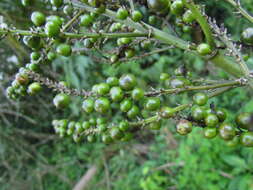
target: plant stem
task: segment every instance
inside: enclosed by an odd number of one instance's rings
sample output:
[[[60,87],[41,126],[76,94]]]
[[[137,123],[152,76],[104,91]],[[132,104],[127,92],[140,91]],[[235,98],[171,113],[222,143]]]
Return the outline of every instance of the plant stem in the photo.
[[[243,16],[249,21],[252,23],[253,23],[253,16],[251,16],[248,12],[247,14],[247,10],[246,12],[241,6],[240,3],[238,3],[233,0],[224,0],[227,1],[229,3],[240,12],[242,16]]]

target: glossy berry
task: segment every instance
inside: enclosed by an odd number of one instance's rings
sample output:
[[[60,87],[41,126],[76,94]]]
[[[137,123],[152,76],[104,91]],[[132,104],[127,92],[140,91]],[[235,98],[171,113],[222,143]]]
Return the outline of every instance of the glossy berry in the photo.
[[[110,135],[106,134],[103,134],[101,138],[102,138],[102,142],[106,143],[104,144],[109,144],[113,142],[113,140]]]
[[[38,52],[33,52],[30,54],[30,58],[32,61],[36,61],[39,60],[40,56],[40,53]]]
[[[70,103],[70,99],[69,95],[61,93],[61,94],[56,95],[54,99],[53,100],[54,105],[58,108],[66,108]]]
[[[110,59],[111,63],[116,63],[119,59],[118,55],[112,55]]]
[[[193,98],[193,102],[198,105],[201,106],[202,106],[206,104],[208,100],[208,96],[204,93],[198,93],[194,95]]]
[[[65,5],[63,9],[64,14],[68,15],[72,15],[73,13],[73,7],[70,5]]]
[[[130,74],[126,74],[122,76],[121,76],[119,80],[119,84],[122,89],[125,90],[131,90],[136,86],[137,82],[137,81],[134,75]]]
[[[207,127],[216,127],[216,126],[219,122],[218,118],[215,114],[209,113],[211,114],[207,114],[205,118],[205,123]]]
[[[253,28],[252,27],[250,28],[245,29],[242,33],[241,38],[243,42],[248,44],[251,45],[253,44]]]
[[[142,99],[144,96],[144,90],[140,88],[134,88],[132,92],[131,91],[131,95],[132,99],[137,101]]]
[[[96,137],[93,135],[88,135],[87,137],[87,141],[91,143],[95,142],[96,141]]]
[[[171,7],[171,13],[176,14],[174,15],[178,15],[182,14],[183,10],[183,6],[184,8],[182,0],[177,0],[172,3],[170,9]]]
[[[116,140],[121,139],[124,135],[121,130],[117,127],[113,127],[110,131],[110,135],[112,139]]]
[[[50,0],[50,3],[54,6],[58,8],[62,6],[63,4],[63,0]]]
[[[45,26],[45,33],[46,33],[48,37],[55,37],[59,35],[60,31],[60,26],[54,22],[47,22]]]
[[[123,112],[127,112],[131,109],[133,104],[131,100],[129,99],[124,99],[120,104],[120,110]]]
[[[90,128],[91,126],[89,122],[88,121],[84,121],[83,123],[82,121],[82,128],[85,130]]]
[[[173,108],[167,107],[162,107],[160,113],[160,114],[162,118],[166,118],[166,119],[170,118],[175,114],[175,110]]]
[[[125,57],[127,58],[131,58],[135,55],[135,51],[132,49],[127,49],[125,52]]]
[[[156,97],[150,97],[152,98],[148,98],[146,102],[145,107],[147,110],[152,111],[159,109],[161,104],[160,98]]]
[[[219,122],[223,122],[226,118],[227,117],[227,113],[225,109],[219,108],[215,110],[217,116],[219,120]]]
[[[56,51],[58,54],[66,57],[71,55],[72,51],[72,49],[70,45],[66,44],[60,44],[59,46],[58,44]]]
[[[43,25],[45,23],[46,19],[45,15],[43,13],[36,11],[37,12],[33,12],[31,16],[31,21],[32,21],[34,25],[39,26]]]
[[[110,86],[106,83],[100,83],[99,85],[98,83],[97,90],[97,94],[100,95],[106,95],[110,90]]]
[[[42,89],[41,85],[39,84],[41,83],[35,82],[31,84],[28,86],[28,88],[27,92],[32,95],[39,93]]]
[[[17,74],[15,77],[15,82],[16,80],[17,84],[22,85],[27,85],[29,81],[29,79],[27,75],[25,74]]]
[[[169,4],[167,0],[147,0],[148,7],[153,10],[156,11],[160,12],[164,12],[167,11],[168,7]]]
[[[82,133],[84,130],[82,126],[82,123],[78,122],[76,122],[75,127],[75,132],[78,133]]]
[[[177,133],[179,133],[181,135],[185,135],[189,134],[192,130],[192,123],[187,120],[182,120],[176,125],[176,129]]]
[[[253,147],[253,132],[245,132],[241,134],[240,141],[243,146],[249,147]]]
[[[95,126],[97,123],[96,124],[96,119],[93,117],[92,116],[89,120],[89,122],[91,126]]]
[[[206,127],[205,129],[204,127],[204,137],[210,139],[214,138],[215,136],[216,138],[217,133],[217,129],[215,128]]]
[[[165,84],[164,82],[166,88],[182,88],[186,85],[189,85],[190,84],[189,80],[186,79],[186,78],[178,76],[178,77],[173,78],[165,80]]]
[[[61,16],[54,15],[50,15],[52,16],[48,16],[46,19],[47,22],[51,22],[58,25],[60,28],[63,23],[63,18],[59,17]]]
[[[253,128],[253,115],[251,113],[245,112],[243,113],[239,113],[241,114],[237,115],[236,120],[237,125],[241,128],[247,129],[250,130],[248,129],[252,130]]]
[[[39,37],[35,36],[25,36],[23,39],[24,44],[30,48],[35,50],[39,50],[41,47],[41,39]]]
[[[117,86],[118,86],[119,82],[118,78],[114,77],[110,77],[108,78],[107,78],[106,82],[110,87]]]
[[[31,63],[26,65],[28,69],[35,72],[39,72],[40,70],[39,64],[35,63]]]
[[[94,106],[96,111],[100,113],[105,113],[109,111],[110,107],[110,102],[107,98],[103,97],[100,98],[95,101],[95,106]]]
[[[116,87],[112,87],[110,91],[110,96],[112,100],[112,101],[116,102],[120,101],[124,98],[124,94],[122,89],[120,87],[114,86]]]
[[[151,25],[156,25],[157,21],[157,17],[153,15],[152,15],[148,17],[148,23]]]
[[[205,109],[203,107],[195,106],[193,108],[192,106],[191,113],[192,118],[196,121],[199,121],[204,120],[204,119],[206,115]]]
[[[170,75],[167,73],[161,73],[160,75],[160,79],[161,81],[165,81],[165,80],[169,79]]]
[[[157,130],[161,129],[162,124],[161,126],[161,120],[153,122],[148,125],[148,128],[152,130]]]
[[[128,16],[129,15],[127,10],[123,8],[119,8],[117,11],[116,16],[116,18],[121,20],[125,20]]]
[[[28,6],[32,5],[33,1],[34,0],[21,0],[22,5],[24,6]]]
[[[134,105],[132,107],[127,113],[128,118],[133,119],[136,117],[137,117],[138,113],[139,115],[140,110],[139,110],[138,106]]]
[[[199,54],[204,56],[205,55],[211,54],[212,51],[210,46],[208,44],[204,43],[203,43],[199,45],[198,44],[197,51]]]
[[[92,17],[88,14],[84,14],[86,15],[82,15],[80,18],[80,25],[86,27],[90,26],[93,22],[93,17]]]
[[[141,12],[139,11],[134,11],[131,13],[131,17],[133,21],[138,22],[143,18],[143,16]]]
[[[107,129],[107,128],[106,124],[98,124],[97,127],[98,131],[101,133],[105,132]]]
[[[47,55],[48,60],[52,61],[56,59],[57,55],[53,52],[49,52]]]
[[[225,140],[230,140],[234,138],[236,134],[235,126],[234,128],[231,124],[227,123],[224,123],[220,125],[219,130],[220,137]]]
[[[130,127],[128,122],[126,121],[121,121],[119,124],[119,129],[122,131],[127,131],[129,128]]]
[[[94,100],[90,99],[87,99],[83,101],[82,105],[82,109],[87,113],[92,113],[94,110]]]

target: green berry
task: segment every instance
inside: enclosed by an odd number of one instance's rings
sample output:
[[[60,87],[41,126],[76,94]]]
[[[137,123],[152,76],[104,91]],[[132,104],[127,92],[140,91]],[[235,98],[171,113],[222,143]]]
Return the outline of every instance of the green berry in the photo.
[[[201,106],[202,106],[206,104],[208,100],[208,96],[204,93],[198,93],[194,95],[193,98],[193,102],[198,105]]]
[[[216,127],[219,122],[218,118],[215,114],[209,113],[211,114],[207,114],[205,118],[205,123],[207,127]]]
[[[240,140],[239,136],[236,136],[231,140],[226,141],[226,145],[230,147],[234,147],[238,145],[240,141]]]
[[[239,127],[245,129],[252,130],[253,128],[253,114],[246,112],[244,113],[240,113],[236,118],[236,122]]]
[[[57,55],[53,52],[49,52],[47,55],[48,60],[52,61],[56,59]]]
[[[194,21],[194,19],[195,19],[193,14],[191,10],[187,10],[183,15],[182,20],[186,23],[190,23]]]
[[[236,134],[235,126],[234,128],[231,124],[227,123],[224,123],[220,125],[219,129],[219,133],[222,139],[226,140],[230,140],[234,138]]]
[[[253,147],[253,132],[245,132],[241,134],[240,141],[243,146],[248,147]]]
[[[172,3],[170,9],[171,7],[171,13],[177,15],[177,16],[181,14],[182,14],[184,6],[182,0],[177,0]]]
[[[33,0],[21,0],[22,5],[25,6],[31,6],[33,2]]]
[[[110,59],[111,63],[116,63],[119,59],[118,55],[112,55]]]
[[[144,90],[140,88],[134,88],[131,94],[133,100],[139,101],[140,100],[144,97]]]
[[[152,98],[148,98],[145,105],[145,108],[150,111],[154,111],[160,108],[161,103],[160,98],[156,97],[150,97]]]
[[[88,14],[84,14],[86,15],[82,15],[80,18],[80,25],[86,27],[90,26],[93,22],[93,17],[92,17]]]
[[[121,101],[124,97],[124,95],[123,90],[119,87],[115,86],[111,88],[110,92],[110,96],[112,100],[112,101],[117,102]]]
[[[215,136],[216,138],[217,133],[217,129],[215,128],[206,127],[205,129],[204,127],[204,137],[210,139],[214,138]]]
[[[72,15],[73,13],[73,7],[70,5],[65,5],[63,9],[64,14],[68,15]]]
[[[93,117],[89,119],[89,122],[91,126],[95,126],[96,124],[96,119]]]
[[[171,88],[169,87],[174,88],[182,88],[186,85],[189,85],[190,84],[189,80],[186,79],[186,78],[178,76],[178,77],[165,80],[165,82],[164,83],[166,88]]]
[[[85,130],[90,128],[91,126],[89,122],[88,121],[84,121],[82,124],[82,128]]]
[[[148,7],[154,11],[162,13],[161,12],[163,13],[167,11],[168,11],[169,1],[165,0],[147,0]]]
[[[61,93],[61,94],[56,95],[54,99],[53,100],[54,105],[58,108],[66,108],[70,103],[70,99],[69,95]]]
[[[57,23],[53,22],[47,22],[45,26],[45,33],[46,33],[48,37],[55,37],[59,35],[60,31],[60,27]]]
[[[160,130],[162,125],[161,124],[161,120],[153,122],[148,125],[148,128],[152,130]]]
[[[119,80],[119,84],[122,89],[125,90],[131,90],[136,86],[137,82],[137,81],[134,75],[130,74],[126,74],[122,76],[121,76]]]
[[[121,139],[124,135],[120,129],[116,127],[113,127],[110,131],[110,135],[112,139],[116,140]]]
[[[98,124],[97,128],[100,133],[102,133],[106,131],[107,129],[107,128],[106,124]]]
[[[106,95],[110,90],[110,86],[106,83],[100,83],[99,85],[98,83],[97,90],[97,94],[100,95]]]
[[[182,120],[176,125],[176,129],[177,133],[179,133],[181,135],[185,135],[189,134],[192,130],[192,123],[187,120]]]
[[[117,11],[116,16],[116,18],[121,20],[125,20],[128,16],[129,15],[127,10],[123,8],[119,8]]]
[[[45,15],[43,13],[36,11],[37,12],[33,12],[31,16],[31,21],[32,21],[34,25],[39,26],[43,25],[45,23],[46,19]]]
[[[167,73],[161,73],[160,75],[160,79],[161,81],[165,81],[165,80],[169,79],[170,75]]]
[[[120,110],[123,112],[127,112],[131,109],[133,104],[131,100],[129,99],[124,99],[120,104]]]
[[[119,124],[119,129],[122,131],[127,131],[129,128],[130,127],[128,122],[126,121],[121,121]]]
[[[219,108],[215,110],[217,116],[219,120],[219,122],[223,122],[226,118],[227,117],[227,113],[225,109]]]
[[[57,46],[56,52],[60,55],[67,57],[71,55],[72,51],[72,49],[70,45],[66,44],[61,44]]]
[[[100,117],[98,118],[97,118],[96,122],[98,125],[101,124],[105,124],[107,121],[108,120],[104,117]]]
[[[243,42],[248,44],[251,45],[253,44],[253,28],[252,27],[250,28],[245,29],[242,33],[241,38]]]
[[[39,84],[41,83],[35,82],[33,83],[28,86],[28,90],[27,90],[29,94],[33,95],[39,93],[42,89],[41,85]]]
[[[135,55],[135,51],[132,49],[127,49],[125,52],[125,57],[127,58],[131,58]]]
[[[59,17],[61,16],[54,15],[50,15],[52,16],[48,16],[46,19],[47,22],[51,22],[59,26],[60,28],[62,26],[63,22],[63,18]]]
[[[141,20],[143,17],[142,13],[139,11],[133,11],[131,15],[132,20],[135,22],[137,22],[141,21]]]
[[[110,107],[110,102],[107,98],[103,97],[99,98],[95,101],[95,106],[94,106],[96,111],[100,113],[105,113],[109,111]]]
[[[196,121],[200,121],[204,119],[206,115],[205,109],[203,107],[195,106],[193,107],[192,107],[191,111],[191,115],[194,120]]]
[[[78,134],[82,133],[84,130],[82,126],[82,123],[78,122],[76,122],[75,127],[75,132]]]
[[[58,8],[62,6],[63,4],[63,0],[50,0],[50,3],[54,6]]]
[[[203,44],[198,45],[197,50],[198,53],[203,56],[206,55],[211,54],[212,51],[210,46],[207,44],[205,43],[201,43]]]
[[[118,86],[119,82],[118,78],[114,77],[110,77],[108,78],[107,78],[106,82],[110,87],[117,86]]]
[[[87,141],[91,143],[95,142],[96,141],[96,137],[93,135],[88,135],[87,137]]]
[[[30,58],[32,61],[36,61],[39,60],[40,56],[40,53],[38,52],[33,52],[30,54]]]
[[[160,114],[162,118],[166,118],[166,119],[170,118],[175,114],[175,110],[173,108],[167,107],[162,107],[160,113]]]
[[[94,110],[94,100],[90,99],[87,99],[83,101],[82,105],[82,109],[87,113],[92,113]]]
[[[113,142],[113,140],[110,135],[106,134],[103,134],[102,137],[102,142],[105,142],[103,143],[109,144]]]
[[[133,119],[138,115],[140,111],[138,107],[135,105],[132,106],[132,107],[127,113],[128,118]]]

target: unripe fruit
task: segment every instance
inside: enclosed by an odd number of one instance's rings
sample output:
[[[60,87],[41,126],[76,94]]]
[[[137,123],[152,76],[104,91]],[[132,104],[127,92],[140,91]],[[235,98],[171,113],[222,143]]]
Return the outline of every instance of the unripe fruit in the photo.
[[[226,110],[221,108],[219,108],[215,110],[217,116],[219,120],[219,122],[222,122],[226,119],[227,115]]]
[[[161,120],[153,122],[148,125],[148,128],[152,130],[157,130],[161,129]]]
[[[194,21],[195,18],[194,17],[193,12],[192,14],[191,10],[187,10],[183,15],[183,16],[182,20],[186,23],[190,23]]]
[[[24,6],[28,6],[32,5],[33,1],[34,0],[21,0],[22,5]]]
[[[121,121],[119,124],[119,129],[122,131],[127,131],[129,128],[130,127],[128,122],[126,121]]]
[[[33,52],[30,54],[30,58],[32,61],[36,61],[39,60],[40,56],[40,53],[38,52]]]
[[[91,127],[89,122],[88,121],[84,121],[82,124],[82,128],[85,130],[90,128]]]
[[[160,98],[156,97],[150,97],[152,98],[148,98],[146,102],[145,107],[147,110],[153,111],[159,109],[161,104]]]
[[[96,124],[96,119],[93,117],[89,119],[89,122],[91,126],[95,126]]]
[[[220,125],[219,129],[219,133],[222,139],[226,140],[230,140],[234,138],[236,134],[236,130],[235,129],[231,124],[228,123],[224,123]]]
[[[37,12],[33,12],[31,16],[31,21],[32,21],[34,25],[39,26],[43,25],[45,23],[46,19],[45,15],[43,13],[36,11]]]
[[[127,112],[131,109],[133,104],[131,100],[129,99],[124,99],[120,104],[120,110],[123,112]]]
[[[73,13],[73,7],[69,5],[65,5],[63,9],[64,14],[68,15],[72,15]]]
[[[138,107],[135,105],[132,106],[132,107],[127,113],[128,118],[133,119],[138,115],[140,111]]]
[[[60,28],[63,23],[63,18],[59,16],[55,15],[50,15],[52,16],[48,16],[46,19],[47,22],[53,22],[55,24],[59,25]]]
[[[98,124],[97,128],[100,134],[101,133],[102,133],[106,131],[107,129],[107,128],[106,124]]]
[[[47,55],[48,60],[52,61],[56,59],[57,55],[53,52],[49,52]]]
[[[111,138],[112,137],[107,134],[103,134],[102,137],[102,142],[106,143],[107,144],[114,142],[113,141],[113,139]]]
[[[87,137],[87,141],[91,143],[95,142],[96,141],[96,137],[93,135],[88,135]]]
[[[41,39],[39,37],[35,36],[25,36],[23,39],[24,44],[30,48],[36,50],[40,49],[41,47]]]
[[[38,64],[36,63],[29,63],[31,64],[27,64],[26,67],[30,70],[35,72],[39,72],[40,70],[40,68]]]
[[[56,52],[61,55],[67,57],[71,55],[72,51],[72,49],[70,45],[66,44],[61,44],[57,46]]]
[[[198,105],[201,106],[202,106],[206,104],[208,100],[208,96],[204,93],[198,93],[194,95],[193,98],[193,102]]]
[[[122,76],[121,76],[119,80],[119,84],[122,89],[125,90],[131,90],[136,86],[137,82],[137,81],[134,75],[130,74],[126,74]]]
[[[143,17],[142,13],[139,11],[133,11],[131,15],[132,20],[136,22],[139,22]]]
[[[160,79],[161,81],[165,81],[165,80],[169,79],[170,75],[167,73],[161,73],[160,75]]]
[[[236,136],[231,140],[226,141],[226,145],[230,147],[234,147],[238,145],[240,141],[240,140],[239,136]]]
[[[191,115],[194,120],[199,121],[203,120],[205,117],[206,113],[204,108],[197,106],[193,106],[195,107],[192,107],[191,111]]]
[[[205,123],[207,127],[216,127],[216,126],[219,122],[218,118],[215,114],[209,113],[211,114],[207,114],[207,116],[205,118]]]
[[[84,100],[82,104],[82,108],[86,113],[90,113],[94,111],[94,100],[90,99],[85,99],[87,100]]]
[[[244,30],[241,36],[241,38],[243,42],[248,44],[251,45],[253,44],[253,28],[251,27],[252,28],[248,28]]]
[[[217,129],[215,128],[206,127],[205,129],[204,127],[204,137],[210,139],[214,138],[215,136],[216,138],[217,133]]]
[[[137,101],[142,99],[144,96],[144,90],[140,88],[137,88],[133,89],[133,90],[131,94],[132,99]]]
[[[95,101],[95,110],[100,113],[105,113],[109,111],[110,107],[110,101],[106,98],[102,97],[98,99]]]
[[[123,91],[120,87],[114,86],[116,87],[112,87],[110,91],[110,95],[111,99],[115,102],[121,101],[124,97],[124,95]]]
[[[75,127],[75,132],[78,134],[82,133],[84,130],[82,126],[82,123],[78,122],[76,122]]]
[[[17,74],[15,77],[15,82],[16,80],[17,84],[22,85],[27,85],[29,81],[29,79],[27,75],[25,74]]]
[[[167,88],[171,88],[169,87],[174,88],[182,88],[186,85],[189,85],[190,84],[189,80],[186,79],[186,78],[178,76],[178,77],[165,80],[165,87]]]
[[[116,63],[119,59],[118,55],[112,55],[110,59],[110,60],[112,63]]]
[[[100,95],[106,95],[110,90],[110,86],[106,83],[100,83],[99,85],[98,83],[97,90],[97,94]]]
[[[54,6],[58,8],[62,6],[63,4],[63,0],[50,0],[50,3]]]
[[[118,86],[119,82],[118,78],[114,77],[110,77],[108,78],[107,78],[106,82],[110,87],[117,86]]]
[[[170,10],[171,8],[171,13],[176,14],[174,15],[178,15],[182,14],[184,5],[183,6],[183,2],[181,0],[178,0],[174,1],[171,5]]]
[[[80,17],[80,25],[86,27],[90,26],[91,25],[93,21],[93,17],[89,16],[91,15],[86,14]]]
[[[245,132],[241,134],[240,141],[243,146],[249,147],[253,147],[253,132]]]
[[[125,57],[127,58],[131,58],[135,55],[135,51],[133,49],[129,49],[125,51]]]
[[[61,93],[61,94],[56,95],[54,99],[53,100],[54,105],[58,108],[66,108],[70,103],[70,97],[66,94]]]
[[[176,129],[177,133],[179,133],[181,135],[185,135],[189,134],[192,130],[192,123],[187,120],[182,120],[176,125]]]
[[[162,13],[167,11],[169,5],[169,1],[167,0],[147,0],[148,7],[153,10],[155,11],[162,12]]]
[[[121,20],[125,20],[128,16],[129,15],[127,10],[123,8],[119,8],[117,11],[116,16],[116,18]]]
[[[236,118],[236,122],[239,127],[242,128],[246,129],[251,130],[253,129],[253,114],[246,112],[244,113],[240,113]]]
[[[41,83],[35,82],[31,84],[28,86],[28,91],[27,92],[32,95],[36,94],[42,90],[42,88],[40,84]]]
[[[110,131],[110,135],[112,139],[116,140],[121,139],[124,135],[120,129],[116,127],[113,127]]]
[[[55,37],[59,35],[60,31],[60,26],[54,22],[47,22],[45,26],[45,33],[46,33],[48,37]]]
[[[160,113],[161,117],[166,118],[166,119],[170,118],[175,114],[175,110],[173,108],[167,107],[162,107]]]
[[[204,43],[203,43],[199,45],[198,44],[197,51],[200,55],[206,56],[205,55],[211,54],[212,51],[211,48],[208,44]]]

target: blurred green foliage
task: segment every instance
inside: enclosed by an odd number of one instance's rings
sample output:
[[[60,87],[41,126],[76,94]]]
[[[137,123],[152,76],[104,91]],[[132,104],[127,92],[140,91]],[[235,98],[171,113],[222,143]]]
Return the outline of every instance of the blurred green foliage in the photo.
[[[9,102],[4,95],[3,87],[6,87],[15,72],[18,68],[16,63],[7,60],[13,55],[13,42],[8,39],[0,43],[1,48],[8,44],[10,48],[5,48],[5,54],[1,54],[1,78],[0,85],[1,89],[0,104],[0,190],[7,190],[11,189],[20,190],[38,190],[42,189],[51,190],[59,189],[64,190],[71,189],[90,167],[96,165],[97,171],[91,180],[87,189],[94,190],[163,190],[167,189],[176,190],[253,190],[253,149],[241,148],[227,148],[225,143],[217,138],[210,140],[204,139],[200,129],[196,128],[188,137],[182,137],[175,134],[174,123],[170,122],[164,123],[160,132],[143,131],[137,134],[135,139],[127,143],[121,143],[108,146],[100,143],[86,144],[76,144],[70,139],[60,139],[55,136],[51,124],[52,118],[61,118],[66,116],[73,119],[79,119],[86,116],[80,111],[81,98],[74,98],[70,109],[63,113],[54,109],[51,103],[53,94],[47,89],[41,94],[35,97],[30,97],[18,103]],[[123,73],[130,72],[137,75],[141,86],[148,89],[152,86],[159,88],[159,73],[164,72],[172,73],[177,66],[184,64],[193,72],[193,78],[205,77],[210,69],[200,58],[186,54],[179,50],[172,50],[159,55],[154,55],[142,60],[125,63],[115,67],[110,67],[104,63],[98,63],[83,55],[75,56],[68,59],[57,59],[52,66],[52,71],[57,79],[67,81],[73,87],[80,89],[90,89],[92,85],[103,80],[109,76],[119,76]],[[253,104],[252,95],[245,89],[241,88],[233,90],[209,101],[229,110],[229,119],[231,122],[237,112],[246,111],[253,111]],[[220,23],[224,22],[235,39],[239,39],[239,34],[248,24],[245,20],[232,17],[232,8],[224,2],[216,1],[198,1],[207,5],[207,12]],[[0,5],[0,10],[4,9],[6,14],[9,15],[18,10],[21,15],[26,15],[28,11],[20,6],[19,1],[2,1]],[[162,97],[172,106],[189,101],[190,97],[186,93],[179,96]],[[211,68],[214,72],[210,72],[209,79],[220,79],[229,78],[225,72]],[[248,11],[253,11],[251,0],[244,0],[243,5]],[[249,59],[248,63],[252,67],[253,59]],[[9,18],[15,23],[15,18]]]

